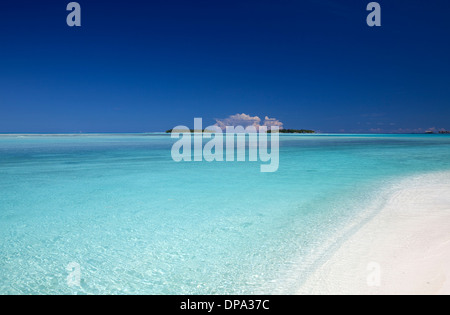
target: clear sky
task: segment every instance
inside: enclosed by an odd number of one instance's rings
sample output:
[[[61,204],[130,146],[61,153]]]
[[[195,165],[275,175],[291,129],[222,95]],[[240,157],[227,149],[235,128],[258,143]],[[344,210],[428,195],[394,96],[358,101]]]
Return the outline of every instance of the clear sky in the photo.
[[[69,28],[66,23],[68,1],[34,0],[2,0],[0,4],[0,132],[132,132],[163,131],[181,124],[192,127],[194,117],[203,117],[205,124],[214,124],[216,118],[224,118],[238,113],[279,119],[288,128],[306,128],[329,132],[392,132],[450,128],[450,0],[412,0],[378,1],[382,8],[382,27],[369,28],[366,23],[368,0],[174,0],[120,1],[90,0],[78,1],[82,9],[82,27]]]

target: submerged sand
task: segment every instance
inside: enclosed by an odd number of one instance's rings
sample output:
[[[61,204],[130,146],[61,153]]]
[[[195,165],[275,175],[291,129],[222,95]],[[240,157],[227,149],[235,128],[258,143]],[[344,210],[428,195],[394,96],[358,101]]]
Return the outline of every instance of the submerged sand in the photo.
[[[327,262],[317,269],[300,290],[299,294],[393,294],[450,294],[450,173],[438,173],[410,178],[401,182],[384,207],[374,218],[346,241]]]

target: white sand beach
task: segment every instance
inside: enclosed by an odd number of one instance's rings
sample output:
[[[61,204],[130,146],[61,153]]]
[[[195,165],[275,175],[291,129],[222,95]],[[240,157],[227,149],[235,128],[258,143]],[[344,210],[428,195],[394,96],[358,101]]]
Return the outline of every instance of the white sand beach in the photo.
[[[437,173],[407,179],[402,182],[381,211],[338,249],[329,261],[316,270],[300,290],[298,294],[362,294],[366,295],[429,294],[433,295],[450,294],[450,173]]]

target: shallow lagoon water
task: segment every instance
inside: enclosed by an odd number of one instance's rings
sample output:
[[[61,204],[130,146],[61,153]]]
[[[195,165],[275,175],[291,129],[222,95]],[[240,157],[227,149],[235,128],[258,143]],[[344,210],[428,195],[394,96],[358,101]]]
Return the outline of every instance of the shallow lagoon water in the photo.
[[[348,233],[348,227],[360,225],[373,214],[393,185],[406,176],[450,170],[450,136],[441,135],[280,135],[280,167],[276,173],[260,173],[260,162],[173,162],[170,152],[174,140],[166,135],[131,135],[0,135],[0,294],[225,294],[294,293],[318,264],[322,263]],[[80,287],[68,286],[69,272],[66,268],[72,262],[81,267]]]

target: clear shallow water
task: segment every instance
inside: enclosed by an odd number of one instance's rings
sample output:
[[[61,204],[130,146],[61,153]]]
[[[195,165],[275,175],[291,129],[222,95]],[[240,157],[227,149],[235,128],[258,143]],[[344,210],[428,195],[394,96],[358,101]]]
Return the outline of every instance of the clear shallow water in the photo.
[[[0,294],[109,294],[216,294],[293,293],[318,263],[324,259],[348,225],[371,214],[369,208],[385,189],[402,177],[420,173],[450,170],[450,136],[387,136],[281,136],[280,167],[277,173],[259,173],[260,162],[232,163],[228,162],[176,163],[171,160],[170,150],[174,140],[162,135],[20,136],[0,135]],[[81,288],[68,287],[66,266],[73,261],[81,266]]]

